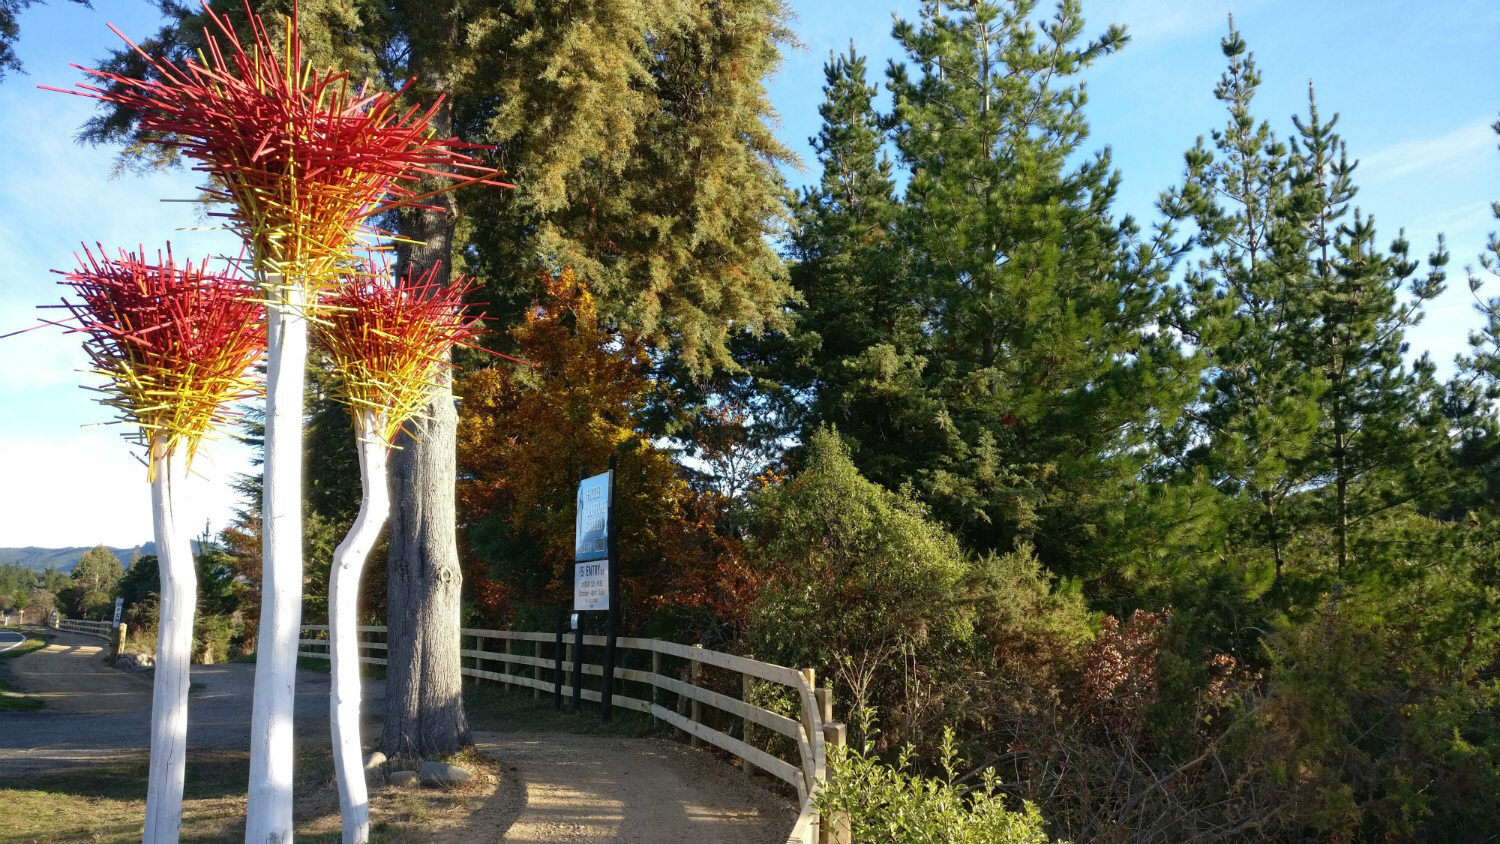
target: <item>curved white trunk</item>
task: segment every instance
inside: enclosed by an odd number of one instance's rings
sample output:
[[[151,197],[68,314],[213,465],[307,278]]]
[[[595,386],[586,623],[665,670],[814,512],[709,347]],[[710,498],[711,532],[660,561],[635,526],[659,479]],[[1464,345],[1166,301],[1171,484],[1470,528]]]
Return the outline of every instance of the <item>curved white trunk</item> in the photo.
[[[263,508],[262,600],[254,685],[246,837],[247,844],[290,844],[293,840],[292,798],[294,747],[293,722],[297,643],[300,633],[302,578],[302,433],[305,373],[308,343],[303,294],[297,285],[288,286],[283,305],[268,308],[268,363]]]
[[[158,435],[151,443],[152,495],[155,540],[159,565],[160,589],[160,617],[153,692],[147,802],[143,844],[175,844],[179,840],[184,782],[188,700],[193,624],[196,606],[196,568],[187,537],[178,531],[173,512],[173,487],[186,475],[184,470],[168,456],[166,438]]]
[[[330,578],[329,609],[332,682],[330,700],[331,725],[336,776],[339,790],[343,844],[365,844],[369,837],[369,811],[360,734],[361,691],[358,648],[357,609],[361,571],[389,513],[390,501],[386,468],[388,448],[381,436],[381,416],[367,410],[355,409],[362,491],[362,503],[350,532],[335,550]]]

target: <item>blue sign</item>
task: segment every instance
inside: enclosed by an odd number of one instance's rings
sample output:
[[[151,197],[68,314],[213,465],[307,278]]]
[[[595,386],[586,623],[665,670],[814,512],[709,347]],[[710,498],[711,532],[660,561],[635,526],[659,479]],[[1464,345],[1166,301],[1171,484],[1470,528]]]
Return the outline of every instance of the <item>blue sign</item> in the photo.
[[[608,536],[610,505],[611,471],[580,481],[578,489],[575,542],[575,562],[607,559],[608,554]]]

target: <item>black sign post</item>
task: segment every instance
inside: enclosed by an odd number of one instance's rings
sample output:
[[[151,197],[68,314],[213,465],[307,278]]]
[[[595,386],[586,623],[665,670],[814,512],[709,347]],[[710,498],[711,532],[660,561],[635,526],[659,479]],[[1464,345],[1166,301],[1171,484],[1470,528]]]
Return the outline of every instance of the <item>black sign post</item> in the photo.
[[[620,585],[617,540],[617,526],[615,514],[615,471],[617,467],[616,457],[612,454],[608,461],[609,477],[609,507],[607,532],[608,588],[609,592],[606,622],[606,639],[601,690],[600,723],[607,724],[611,718],[614,674],[616,659],[617,636],[620,619]]]
[[[564,615],[560,613],[556,622],[555,641],[553,654],[554,662],[553,680],[554,684],[554,708],[560,712],[562,708],[563,662],[565,619]]]
[[[571,711],[576,713],[580,710],[581,700],[582,665],[583,639],[582,625],[576,613],[572,616],[574,620],[573,641],[572,686]]]
[[[575,531],[575,579],[573,615],[575,625],[573,687],[573,711],[578,711],[581,695],[582,658],[582,625],[577,621],[580,613],[601,611],[606,613],[606,641],[600,690],[600,723],[608,723],[610,719],[617,652],[617,637],[621,622],[615,487],[616,457],[610,456],[607,473],[588,478],[586,470],[580,470]]]

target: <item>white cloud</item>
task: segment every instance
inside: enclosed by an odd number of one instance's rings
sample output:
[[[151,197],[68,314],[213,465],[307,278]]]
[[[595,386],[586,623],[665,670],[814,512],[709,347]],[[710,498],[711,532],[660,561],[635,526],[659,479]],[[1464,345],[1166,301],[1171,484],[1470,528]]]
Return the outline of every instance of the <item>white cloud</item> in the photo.
[[[1437,173],[1450,174],[1468,172],[1478,173],[1480,169],[1489,165],[1490,157],[1494,155],[1497,137],[1487,117],[1434,137],[1412,139],[1396,143],[1361,158],[1359,169],[1361,182],[1369,186],[1420,175],[1429,178]]]

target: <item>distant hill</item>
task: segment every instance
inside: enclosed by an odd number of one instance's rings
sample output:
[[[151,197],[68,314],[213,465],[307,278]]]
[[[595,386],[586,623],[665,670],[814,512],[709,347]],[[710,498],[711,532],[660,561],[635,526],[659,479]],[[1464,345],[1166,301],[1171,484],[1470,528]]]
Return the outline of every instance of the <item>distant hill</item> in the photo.
[[[85,552],[94,546],[61,549],[32,547],[16,548],[0,548],[0,563],[15,563],[40,571],[54,565],[61,571],[70,572]],[[138,551],[142,556],[155,553],[154,542],[147,542],[134,548],[108,548],[123,563],[128,565],[134,551]]]

